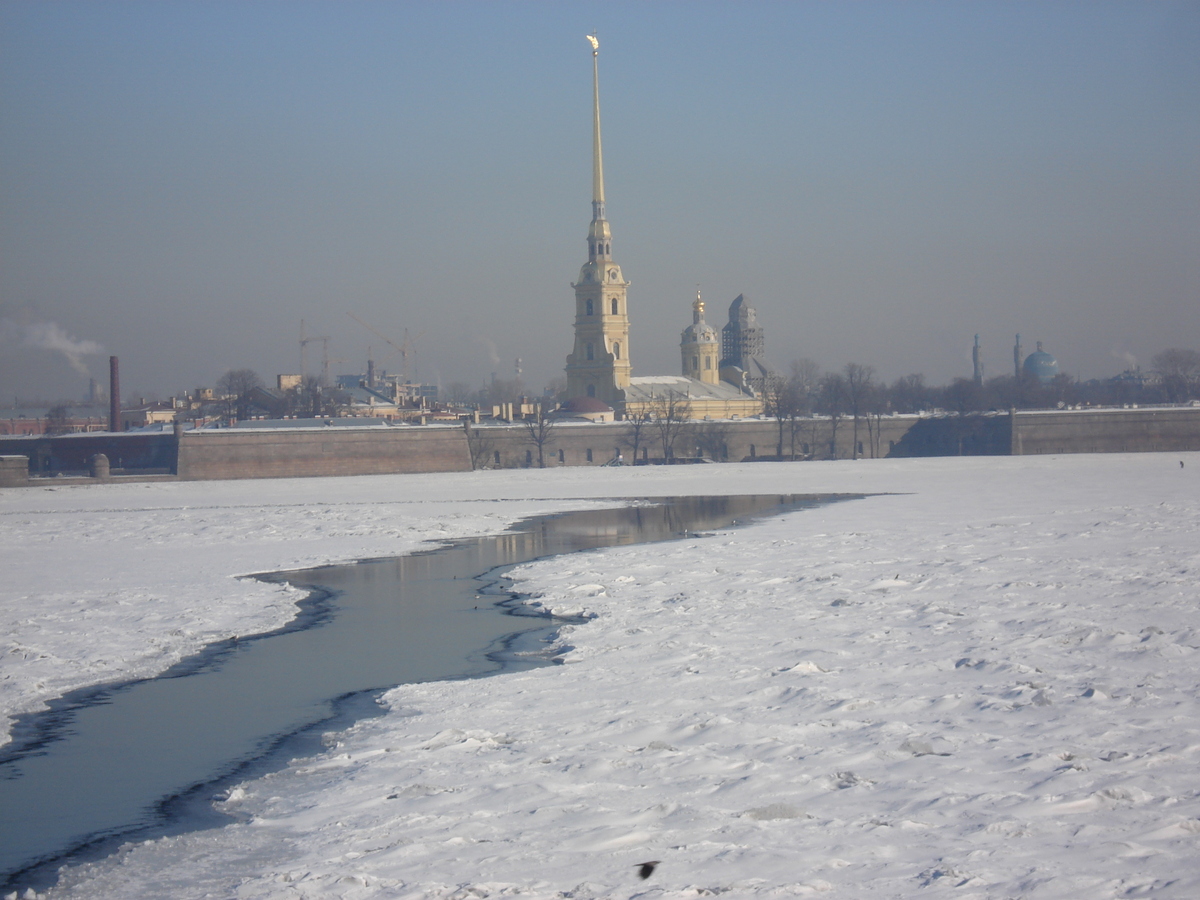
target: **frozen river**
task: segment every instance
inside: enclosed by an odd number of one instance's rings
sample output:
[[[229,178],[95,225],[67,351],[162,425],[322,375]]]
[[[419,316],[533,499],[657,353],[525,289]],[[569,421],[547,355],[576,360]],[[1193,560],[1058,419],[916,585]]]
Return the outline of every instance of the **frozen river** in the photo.
[[[285,581],[311,593],[296,623],[264,635],[218,643],[159,677],[80,693],[51,712],[26,718],[0,767],[0,872],[10,874],[89,845],[108,846],[115,837],[162,825],[170,799],[233,774],[246,763],[270,753],[283,738],[330,719],[338,700],[409,683],[471,677],[550,662],[556,618],[512,616],[528,609],[509,603],[496,570],[540,558],[594,548],[667,540],[687,533],[725,527],[743,518],[815,505],[819,497],[771,495],[681,498],[623,508],[591,510],[531,518],[504,534],[453,541],[442,548],[399,557],[262,576],[264,580]]]

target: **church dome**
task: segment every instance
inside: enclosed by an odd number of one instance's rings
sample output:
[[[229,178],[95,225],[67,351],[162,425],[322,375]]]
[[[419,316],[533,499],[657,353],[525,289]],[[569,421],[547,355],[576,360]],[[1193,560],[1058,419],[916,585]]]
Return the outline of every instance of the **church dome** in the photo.
[[[1035,352],[1029,355],[1024,361],[1022,368],[1023,374],[1036,379],[1043,384],[1050,383],[1058,373],[1059,369],[1057,360],[1050,354],[1042,349],[1042,343],[1039,341]]]
[[[682,341],[685,343],[716,343],[718,340],[718,335],[716,329],[704,322],[694,323],[683,330],[682,335]]]

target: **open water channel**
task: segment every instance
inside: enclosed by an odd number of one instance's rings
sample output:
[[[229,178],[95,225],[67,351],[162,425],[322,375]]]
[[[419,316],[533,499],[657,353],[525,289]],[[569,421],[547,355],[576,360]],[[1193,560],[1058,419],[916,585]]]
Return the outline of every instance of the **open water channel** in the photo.
[[[734,524],[744,519],[808,507],[837,498],[829,496],[743,496],[668,498],[617,509],[597,509],[530,518],[499,535],[466,539],[408,556],[259,576],[308,588],[312,592],[294,623],[276,632],[219,643],[156,678],[82,691],[57,701],[49,712],[22,718],[0,760],[0,881],[4,891],[53,883],[56,867],[79,855],[106,851],[122,840],[163,830],[212,825],[179,798],[209,797],[220,781],[252,774],[273,757],[297,756],[295,736],[370,714],[371,698],[398,684],[486,675],[508,668],[550,664],[554,633],[565,621],[533,615],[503,588],[502,569],[534,559],[588,549],[665,540]]]

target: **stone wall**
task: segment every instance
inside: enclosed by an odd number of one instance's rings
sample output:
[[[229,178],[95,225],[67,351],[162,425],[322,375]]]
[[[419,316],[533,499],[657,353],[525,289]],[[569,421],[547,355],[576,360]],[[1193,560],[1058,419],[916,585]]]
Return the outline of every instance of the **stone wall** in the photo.
[[[169,473],[174,471],[176,463],[176,441],[171,433],[124,433],[96,432],[54,436],[0,437],[0,455],[22,455],[28,457],[30,474],[36,476],[62,473],[84,475],[90,474],[92,457],[99,453],[106,454],[115,473]]]
[[[747,461],[777,459],[780,442],[779,424],[773,419],[750,419],[734,421],[683,422],[673,443],[673,458],[678,461],[703,458],[718,461]],[[542,452],[546,466],[605,465],[620,455],[624,464],[634,464],[634,434],[629,422],[597,424],[562,423],[556,426]],[[852,458],[854,451],[854,427],[852,419],[844,418],[835,427],[827,418],[798,420],[794,434],[789,423],[785,423],[782,444],[782,459]],[[468,439],[471,454],[477,466],[506,468],[538,465],[538,450],[524,425],[473,425]],[[911,428],[921,420],[911,415],[859,421],[858,436],[860,458],[885,457],[892,454]],[[663,440],[657,427],[646,424],[637,439],[637,463],[655,463],[664,460]]]
[[[26,472],[35,478],[60,472],[86,474],[92,454],[105,453],[122,479],[171,472],[190,480],[465,471],[475,467],[512,468],[537,465],[537,451],[524,424],[461,427],[453,425],[269,429],[229,429],[171,434],[106,434],[0,439],[0,486],[28,484]],[[896,416],[860,420],[857,439],[862,457],[1200,450],[1200,407],[1150,409],[1029,412],[932,417]],[[733,422],[683,422],[674,441],[674,460],[754,461],[778,458],[779,427],[773,419],[747,419]],[[632,425],[624,422],[600,424],[560,423],[543,450],[547,467],[603,465],[620,456],[626,465],[634,462]],[[855,440],[853,420],[799,419],[794,430],[785,422],[782,459],[852,458]],[[637,439],[637,463],[661,462],[664,456],[660,432],[650,423]]]
[[[178,443],[178,477],[190,480],[410,473],[471,470],[464,429],[456,426],[399,426],[395,427],[287,429],[226,429],[181,433]]]
[[[1011,434],[1010,452],[1014,455],[1056,453],[1101,452],[1138,452],[1200,450],[1200,407],[1177,407],[1171,408],[1040,411],[1017,412]]]
[[[0,487],[7,487],[26,486],[28,482],[28,467],[29,459],[25,456],[7,456],[0,456]]]

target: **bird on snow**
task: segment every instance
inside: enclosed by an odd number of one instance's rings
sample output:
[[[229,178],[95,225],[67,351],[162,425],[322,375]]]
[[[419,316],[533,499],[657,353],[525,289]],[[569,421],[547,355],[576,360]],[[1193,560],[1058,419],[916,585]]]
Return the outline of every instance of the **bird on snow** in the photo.
[[[658,859],[637,864],[638,876],[643,880],[648,879],[660,862]]]

